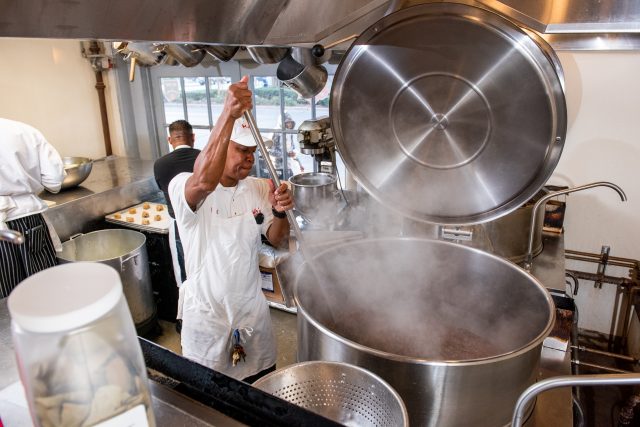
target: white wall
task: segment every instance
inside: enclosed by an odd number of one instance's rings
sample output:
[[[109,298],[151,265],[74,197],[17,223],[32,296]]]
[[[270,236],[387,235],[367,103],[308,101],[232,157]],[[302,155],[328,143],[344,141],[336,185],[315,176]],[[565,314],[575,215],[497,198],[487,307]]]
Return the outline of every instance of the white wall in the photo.
[[[640,257],[640,52],[558,52],[565,74],[568,115],[568,130],[565,147],[558,166],[549,183],[575,186],[597,181],[610,181],[622,187],[630,201],[622,203],[614,191],[601,187],[570,195],[567,200],[567,210],[565,218],[565,248],[599,253],[602,245],[611,245],[611,255],[636,259]],[[577,299],[580,315],[580,327],[610,333],[612,312],[616,291],[615,286],[606,284],[600,289],[593,289],[593,282],[583,281]],[[566,267],[595,273],[597,264],[568,262]],[[606,273],[615,276],[626,276],[627,270],[620,268],[609,268]]]
[[[98,158],[105,156],[105,150],[97,92],[95,88],[95,74],[88,60],[81,56],[80,42],[71,40],[29,39],[0,38],[0,117],[22,121],[39,129],[62,156],[79,156]],[[117,109],[113,107],[111,76],[109,72],[104,74],[113,150],[114,154],[124,155],[124,147]]]

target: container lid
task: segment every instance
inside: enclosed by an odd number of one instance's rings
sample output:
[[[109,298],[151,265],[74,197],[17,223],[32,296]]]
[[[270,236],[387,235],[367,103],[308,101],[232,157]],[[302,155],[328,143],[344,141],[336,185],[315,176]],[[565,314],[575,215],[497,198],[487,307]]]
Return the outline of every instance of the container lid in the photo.
[[[122,286],[119,274],[111,267],[100,263],[80,262],[61,265],[44,270],[29,277],[23,281],[13,290],[8,299],[8,308],[13,321],[23,329],[31,332],[48,333],[68,331],[85,325],[101,317],[115,306],[122,296]]]
[[[561,82],[551,60],[530,36],[513,23],[492,12],[465,4],[449,3],[431,3],[406,8],[385,17],[363,32],[346,53],[336,73],[330,100],[332,127],[339,153],[350,171],[367,192],[388,207],[412,219],[441,224],[469,224],[489,221],[511,212],[535,195],[552,173],[560,157],[566,132],[566,107]]]

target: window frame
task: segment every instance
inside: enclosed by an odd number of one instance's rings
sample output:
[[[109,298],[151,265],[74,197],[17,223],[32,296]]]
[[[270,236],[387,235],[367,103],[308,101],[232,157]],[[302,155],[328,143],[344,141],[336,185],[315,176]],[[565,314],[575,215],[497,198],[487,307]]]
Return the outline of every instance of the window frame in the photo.
[[[205,66],[201,64],[194,67],[172,66],[163,65],[150,67],[151,86],[150,103],[152,107],[158,136],[155,142],[157,152],[161,157],[169,152],[169,146],[166,139],[169,124],[166,119],[161,83],[161,78],[179,78],[181,86],[184,119],[189,120],[185,90],[184,78],[190,78],[205,77],[206,99],[209,122],[209,126],[191,124],[196,129],[212,129],[215,124],[213,120],[211,102],[209,94],[210,87],[208,78],[225,77],[230,77],[232,82],[238,81],[243,75],[249,75],[249,88],[254,92],[254,77],[276,77],[277,64],[258,64],[252,61],[237,61],[233,60],[228,62],[218,62]],[[296,129],[291,130],[270,128],[259,128],[261,133],[298,134]],[[284,127],[284,115],[285,111],[283,83],[280,82],[280,121]],[[288,158],[284,149],[282,154],[283,176],[286,176]],[[311,102],[311,119],[317,119],[317,110],[314,96]],[[337,68],[336,64],[323,64],[327,70],[329,75],[334,75]],[[254,105],[252,111],[255,117],[257,109],[254,97]],[[260,167],[256,167],[257,176],[262,176]],[[313,172],[317,172],[317,163],[313,161]],[[255,165],[259,165],[259,155],[257,151]]]

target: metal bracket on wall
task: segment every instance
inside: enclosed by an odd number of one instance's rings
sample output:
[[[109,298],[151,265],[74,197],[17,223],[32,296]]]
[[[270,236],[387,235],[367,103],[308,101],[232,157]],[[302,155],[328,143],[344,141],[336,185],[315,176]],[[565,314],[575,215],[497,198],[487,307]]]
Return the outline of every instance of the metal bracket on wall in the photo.
[[[602,289],[602,280],[609,260],[610,246],[603,245],[601,249],[600,258],[598,265],[596,274],[598,276],[594,283],[594,288],[598,289]]]

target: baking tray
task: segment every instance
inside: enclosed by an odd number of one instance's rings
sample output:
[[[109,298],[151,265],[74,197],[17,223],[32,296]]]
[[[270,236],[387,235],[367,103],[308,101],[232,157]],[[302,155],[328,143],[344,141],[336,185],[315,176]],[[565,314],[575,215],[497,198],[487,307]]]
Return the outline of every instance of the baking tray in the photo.
[[[174,220],[169,216],[166,204],[148,202],[145,202],[114,212],[105,216],[105,220],[108,222],[139,230],[144,231],[162,234],[168,234],[170,225]],[[149,220],[149,224],[143,224],[144,219]],[[144,213],[148,214],[148,217],[143,217]],[[159,219],[155,219],[157,215]],[[126,219],[131,218],[131,220]]]

